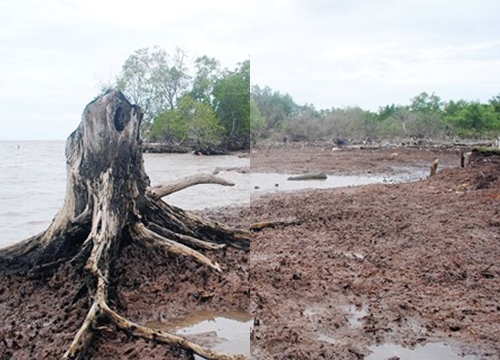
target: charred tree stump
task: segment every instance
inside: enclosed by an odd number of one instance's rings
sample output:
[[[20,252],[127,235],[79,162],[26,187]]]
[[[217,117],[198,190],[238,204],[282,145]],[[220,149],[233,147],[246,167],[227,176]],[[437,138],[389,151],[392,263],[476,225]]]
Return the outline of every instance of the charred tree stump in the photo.
[[[0,271],[35,274],[49,271],[64,262],[69,261],[87,271],[91,286],[89,292],[93,303],[79,331],[65,354],[65,358],[86,358],[87,350],[95,333],[99,330],[96,324],[107,321],[113,323],[117,328],[135,336],[184,348],[208,359],[234,359],[243,357],[217,353],[203,348],[181,337],[133,323],[110,308],[108,301],[108,287],[113,262],[119,255],[123,239],[128,239],[154,251],[164,249],[168,252],[188,257],[217,271],[221,271],[221,266],[195,249],[207,249],[216,250],[228,246],[249,251],[249,231],[231,229],[221,224],[205,220],[162,201],[161,196],[184,187],[161,189],[149,189],[149,179],[144,170],[139,128],[142,117],[141,109],[130,104],[120,92],[108,91],[87,105],[84,111],[80,125],[69,137],[66,144],[67,172],[67,188],[64,204],[48,228],[43,232],[12,246],[0,250]],[[203,178],[205,182],[222,182],[217,179]],[[203,182],[190,180],[190,185]]]

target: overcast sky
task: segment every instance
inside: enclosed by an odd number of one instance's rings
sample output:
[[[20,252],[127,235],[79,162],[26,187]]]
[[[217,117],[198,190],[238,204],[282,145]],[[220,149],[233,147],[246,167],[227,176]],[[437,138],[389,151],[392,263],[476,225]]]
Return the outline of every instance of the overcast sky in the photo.
[[[234,68],[237,62],[250,58],[252,83],[289,93],[298,104],[311,103],[318,108],[357,106],[372,110],[390,103],[407,104],[412,97],[423,91],[434,92],[445,100],[458,99],[485,101],[500,93],[500,26],[497,19],[500,12],[500,1],[494,0],[454,1],[398,0],[253,0],[169,1],[147,0],[136,1],[82,0],[3,0],[0,5],[0,139],[65,139],[78,125],[84,106],[99,93],[98,82],[111,80],[118,74],[125,59],[139,48],[159,45],[169,52],[180,46],[193,61],[196,56],[207,55],[219,59],[224,67]]]

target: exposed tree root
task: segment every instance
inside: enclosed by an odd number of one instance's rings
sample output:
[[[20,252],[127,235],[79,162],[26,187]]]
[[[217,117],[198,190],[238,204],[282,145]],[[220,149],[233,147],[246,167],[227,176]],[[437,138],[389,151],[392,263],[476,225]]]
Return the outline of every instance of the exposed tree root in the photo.
[[[143,244],[152,249],[159,248],[163,248],[170,253],[178,255],[182,255],[193,258],[194,260],[215,270],[221,273],[221,269],[219,265],[197,251],[189,247],[166,238],[148,229],[143,224],[138,224],[136,227],[137,236]]]
[[[110,259],[112,247],[110,239],[99,239],[86,265],[87,270],[95,276],[97,283],[93,303],[84,321],[64,356],[66,358],[85,358],[88,345],[90,344],[94,333],[99,330],[98,324],[104,321],[111,322],[119,329],[131,335],[149,340],[183,348],[199,355],[207,359],[220,360],[244,359],[243,355],[231,355],[206,349],[181,337],[159,330],[137,324],[123,317],[109,307],[107,302],[110,266],[110,262],[104,259]],[[148,229],[139,222],[133,229],[132,233],[139,242],[150,248],[161,247],[172,253],[191,257],[197,261],[216,270],[221,271],[219,266],[203,255],[181,244],[176,243],[159,235]]]
[[[250,231],[236,230],[215,222],[206,220],[163,202],[160,197],[200,183],[232,184],[220,178],[208,175],[193,177],[162,187],[150,188],[148,176],[144,173],[139,135],[140,110],[131,104],[119,93],[111,91],[91,102],[84,111],[82,122],[78,128],[68,139],[66,150],[68,177],[66,196],[63,206],[46,231],[40,234],[5,249],[0,249],[0,272],[27,272],[33,274],[50,272],[66,261],[88,272],[89,278],[75,296],[91,296],[92,304],[83,323],[65,354],[65,358],[89,359],[89,347],[95,334],[107,323],[134,336],[183,348],[208,359],[243,359],[243,356],[222,354],[205,349],[181,337],[140,325],[124,318],[108,306],[110,275],[114,260],[118,257],[123,239],[134,242],[153,251],[159,250],[190,258],[218,272],[222,271],[221,266],[196,249],[215,251],[229,246],[248,251],[250,246]]]

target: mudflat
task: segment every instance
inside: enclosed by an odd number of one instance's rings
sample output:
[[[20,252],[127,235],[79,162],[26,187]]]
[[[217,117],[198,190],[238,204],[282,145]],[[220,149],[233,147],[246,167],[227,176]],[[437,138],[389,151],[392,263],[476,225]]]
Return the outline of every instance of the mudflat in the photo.
[[[440,159],[436,176],[407,183],[369,185],[253,196],[251,203],[251,222],[277,221],[292,218],[290,223],[253,232],[250,260],[251,310],[254,320],[251,336],[252,359],[400,359],[395,355],[383,355],[379,350],[404,347],[418,358],[459,359],[463,354],[468,359],[500,359],[500,196],[500,160],[498,156],[472,156],[470,165],[460,169],[460,148],[385,148],[332,150],[326,146],[289,145],[253,150],[251,157],[251,172],[304,173],[323,172],[330,175],[382,174],[388,175],[428,169],[435,158]],[[418,356],[418,350],[426,349],[426,355]]]
[[[114,264],[113,282],[110,286],[110,305],[125,316],[141,325],[167,323],[172,319],[178,319],[197,312],[230,313],[246,313],[249,308],[249,278],[248,252],[232,249],[204,253],[221,264],[224,272],[218,273],[189,259],[160,252],[156,254],[124,241],[120,258]],[[59,267],[51,277],[34,279],[21,275],[0,275],[0,359],[61,359],[84,320],[92,301],[82,285],[85,281],[84,273],[79,271],[68,263]],[[135,338],[121,331],[102,323],[104,331],[98,332],[87,359],[192,359],[194,355],[180,349]],[[232,209],[230,213],[221,209],[218,214],[212,212],[209,217],[236,227],[249,227],[244,222],[248,209]],[[207,347],[213,347],[219,340],[216,334],[203,334],[203,336],[191,336],[190,340]]]
[[[201,215],[237,227],[247,228],[251,223],[294,219],[289,223],[252,232],[251,253],[231,249],[205,254],[224,265],[224,273],[218,274],[188,259],[149,252],[124,242],[121,256],[115,264],[109,304],[136,323],[166,322],[199,311],[225,313],[250,311],[254,319],[250,335],[252,359],[376,359],[377,351],[388,346],[403,346],[408,349],[447,350],[452,354],[471,356],[466,359],[500,359],[500,162],[498,156],[473,156],[468,167],[460,168],[460,148],[400,148],[344,149],[333,151],[327,146],[289,145],[255,150],[251,153],[251,171],[288,174],[323,173],[330,175],[394,175],[428,170],[434,159],[440,159],[436,176],[408,183],[392,183],[269,194],[254,192],[250,208],[231,207],[201,211]],[[61,358],[84,320],[91,300],[83,287],[84,275],[67,263],[59,267],[50,277],[33,279],[20,275],[1,275],[0,280],[0,359],[48,359]],[[134,338],[111,327],[96,338],[89,359],[192,359],[192,353]],[[196,338],[192,341],[211,347],[213,339]]]

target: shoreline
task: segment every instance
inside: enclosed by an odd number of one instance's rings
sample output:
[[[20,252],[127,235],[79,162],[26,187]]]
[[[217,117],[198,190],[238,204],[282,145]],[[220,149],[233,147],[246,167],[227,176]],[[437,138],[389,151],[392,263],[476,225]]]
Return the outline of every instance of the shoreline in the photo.
[[[247,228],[251,223],[295,217],[296,222],[252,232],[251,253],[234,250],[206,254],[225,266],[223,274],[213,274],[192,261],[173,256],[152,255],[135,246],[125,245],[116,264],[112,306],[138,323],[179,317],[195,311],[250,311],[255,321],[250,335],[252,359],[320,358],[356,360],[367,357],[376,345],[395,344],[410,348],[445,341],[455,353],[473,355],[478,359],[496,359],[500,354],[500,266],[491,260],[500,258],[500,163],[480,160],[463,169],[458,168],[459,152],[440,152],[440,167],[435,177],[410,183],[369,185],[257,195],[252,195],[250,206],[226,206],[193,211],[197,214],[234,227]],[[3,315],[0,334],[7,346],[0,349],[0,358],[11,356],[17,359],[61,358],[88,311],[88,298],[76,295],[84,276],[69,265],[62,265],[49,279],[30,279],[19,276],[3,276],[0,280],[0,311]],[[357,174],[368,169],[373,174],[396,173],[399,166],[415,166],[425,169],[435,158],[436,152],[421,150],[404,150],[393,156],[393,150],[344,150],[329,153],[308,147],[301,149],[271,149],[267,157],[264,151],[251,152],[251,170],[280,172],[292,168],[296,173],[326,170],[334,174]],[[186,352],[127,337],[123,332],[97,338],[91,358],[108,359],[125,359],[146,354],[151,358],[190,359]]]
[[[500,288],[500,267],[490,260],[500,256],[499,214],[497,210],[500,197],[500,162],[479,161],[464,169],[459,169],[457,152],[442,152],[439,160],[450,167],[438,170],[437,176],[411,183],[391,184],[378,184],[280,194],[252,198],[251,215],[252,222],[295,218],[293,223],[253,232],[251,256],[251,309],[257,325],[252,329],[252,353],[254,359],[319,358],[357,360],[382,349],[382,344],[393,344],[416,350],[427,344],[448,343],[450,354],[473,355],[475,359],[497,359],[500,353],[500,330],[500,312],[498,292]],[[305,171],[329,169],[335,173],[351,173],[368,168],[374,173],[383,172],[397,164],[430,164],[436,153],[406,149],[391,157],[392,149],[372,151],[348,150],[327,154],[315,148],[285,150],[278,148],[270,151],[269,156],[259,152],[253,153],[252,168]]]

